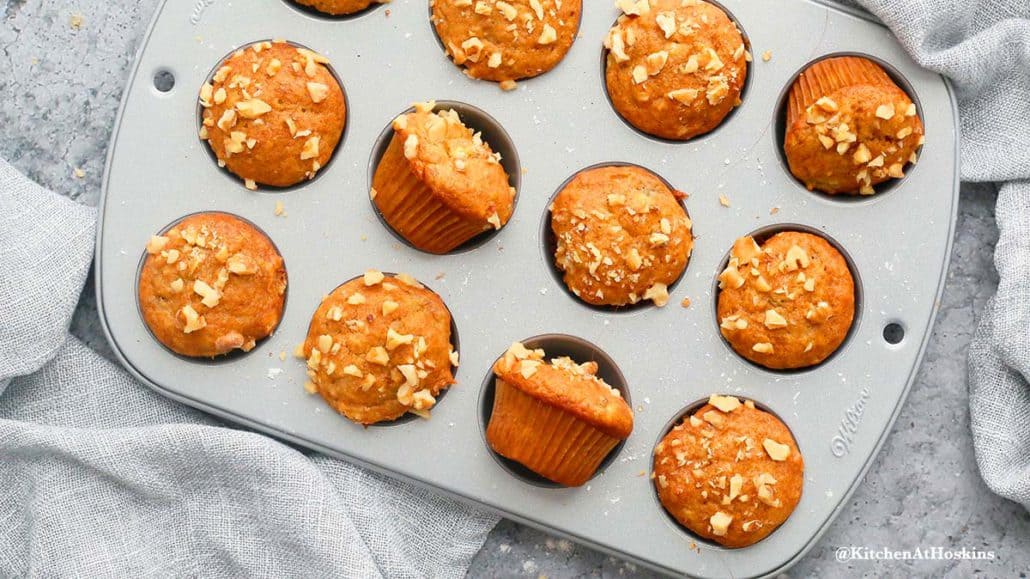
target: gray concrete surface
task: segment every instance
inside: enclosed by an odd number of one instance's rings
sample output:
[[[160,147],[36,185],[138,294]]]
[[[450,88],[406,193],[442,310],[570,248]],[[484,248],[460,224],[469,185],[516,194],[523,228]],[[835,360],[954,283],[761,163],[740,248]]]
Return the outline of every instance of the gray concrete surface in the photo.
[[[993,216],[995,193],[991,186],[966,186],[963,190],[955,246],[941,309],[918,381],[888,441],[859,490],[817,546],[789,574],[793,576],[968,576],[973,574],[1025,577],[1030,570],[1030,515],[1019,506],[989,493],[977,473],[968,424],[966,352],[979,311],[998,285],[991,258],[997,234]],[[157,0],[4,0],[0,38],[0,155],[41,184],[86,204],[94,204],[98,198],[106,148],[129,67]],[[474,576],[618,577],[647,575],[638,567],[505,520],[491,533],[469,572]],[[873,548],[910,549],[935,547],[994,551],[993,561],[924,560],[914,561],[836,561],[836,548],[850,545]],[[99,328],[91,281],[83,295],[72,332],[103,353],[111,354]]]

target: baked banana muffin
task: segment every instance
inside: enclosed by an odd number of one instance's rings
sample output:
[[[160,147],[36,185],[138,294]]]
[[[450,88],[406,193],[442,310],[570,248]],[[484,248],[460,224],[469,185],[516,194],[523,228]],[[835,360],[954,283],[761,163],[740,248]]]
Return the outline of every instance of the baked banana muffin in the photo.
[[[743,401],[731,396],[712,395],[708,403],[673,428],[655,448],[653,479],[661,504],[678,522],[697,535],[732,548],[749,546],[768,536],[790,516],[801,498],[804,476],[804,463],[796,443],[787,427],[777,417],[758,409],[751,400]]]
[[[276,328],[282,316],[287,280],[283,259],[267,236],[248,222],[229,214],[212,212],[195,214],[184,218],[165,233],[151,237],[146,246],[147,255],[140,273],[138,287],[140,311],[145,322],[156,339],[174,352],[187,357],[214,357],[236,350],[251,351],[258,341],[270,335]]]
[[[241,178],[249,189],[256,189],[258,184],[279,187],[287,187],[313,177],[329,160],[342,137],[346,118],[345,94],[327,66],[328,60],[315,52],[281,41],[264,41],[239,49],[227,58],[200,91],[200,103],[203,108],[200,138],[208,142],[221,165]]]
[[[486,438],[492,449],[500,455],[520,463],[539,475],[565,486],[580,486],[592,477],[603,460],[619,443],[630,435],[633,427],[633,412],[618,391],[597,376],[598,365],[592,361],[579,364],[565,356],[546,361],[543,349],[528,349],[517,341],[495,364],[493,370],[497,379],[493,407],[487,428]]]
[[[732,110],[741,103],[740,97],[747,77],[750,54],[736,25],[720,8],[701,0],[620,0],[617,4],[624,11],[605,39],[606,57],[606,81],[608,94],[615,109],[631,125],[644,132],[664,139],[687,140],[715,129]]]
[[[302,5],[332,16],[340,16],[354,14],[370,7],[370,6],[382,3],[387,3],[391,0],[292,0],[298,4]]]
[[[478,132],[466,126],[454,110],[436,110],[435,101],[414,104],[414,111],[400,115],[392,124],[394,134],[374,173],[371,197],[386,222],[417,249],[438,254],[447,253],[483,232],[502,229],[514,211],[515,190],[501,162],[501,155],[491,149]]]
[[[924,141],[924,129],[915,104],[878,64],[866,58],[847,56],[824,59],[817,62],[801,73],[791,88],[788,105],[784,148],[790,172],[811,190],[818,190],[828,194],[850,194],[873,195],[877,184],[904,176],[906,166],[917,162],[917,151]]]
[[[586,303],[599,306],[624,306],[651,299],[656,306],[665,306],[669,299],[668,287],[681,276],[687,265],[693,246],[692,223],[680,203],[681,193],[671,189],[659,178],[648,170],[633,165],[617,165],[592,168],[581,171],[557,194],[551,205],[551,227],[556,239],[555,262],[569,290]]]
[[[321,395],[329,405],[352,421],[365,425],[396,419],[409,412],[427,418],[440,393],[454,383],[453,370],[458,365],[458,355],[451,344],[451,315],[440,297],[407,274],[387,275],[371,269],[363,275],[340,286],[324,299],[313,316],[301,353],[307,360],[309,381],[305,388]]]
[[[448,56],[472,78],[499,82],[506,91],[514,88],[516,80],[537,76],[552,69],[561,61],[572,45],[578,32],[582,4],[582,0],[430,0],[432,11],[431,19]]]
[[[804,232],[789,231],[776,234],[759,246],[752,237],[744,237],[735,242],[728,265],[719,277],[718,315],[722,334],[737,353],[754,363],[773,369],[797,369],[819,364],[837,350],[850,331],[855,311],[855,287],[848,264],[840,252],[822,237]]]

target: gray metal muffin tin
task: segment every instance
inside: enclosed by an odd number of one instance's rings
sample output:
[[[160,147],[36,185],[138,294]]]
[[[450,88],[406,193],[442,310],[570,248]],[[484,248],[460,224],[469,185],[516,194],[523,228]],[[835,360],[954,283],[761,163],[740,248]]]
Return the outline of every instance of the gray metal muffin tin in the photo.
[[[608,2],[586,1],[579,37],[559,67],[505,94],[492,83],[468,80],[444,55],[428,20],[426,0],[395,0],[349,19],[322,19],[281,0],[164,2],[143,44],[126,93],[108,159],[97,245],[97,283],[104,328],[122,363],[142,381],[170,398],[289,441],[431,487],[515,519],[664,572],[705,577],[772,575],[787,568],[810,548],[848,500],[885,439],[919,367],[945,278],[958,201],[956,104],[947,82],[913,64],[886,29],[840,8],[804,0],[722,0],[749,39],[754,56],[743,104],[713,133],[686,143],[664,142],[638,134],[619,119],[607,100],[600,65],[603,38],[619,12]],[[460,337],[458,382],[433,411],[433,418],[365,429],[347,421],[303,389],[304,364],[291,357],[323,295],[368,268],[411,273],[439,293],[453,313]],[[390,120],[416,100],[457,100],[484,109],[510,133],[524,172],[514,218],[498,235],[474,249],[446,256],[426,255],[400,242],[380,223],[368,198],[373,145]],[[521,480],[497,463],[483,441],[481,387],[493,361],[515,340],[546,333],[575,335],[599,346],[616,361],[628,383],[637,421],[632,435],[606,469],[580,489],[549,488]],[[686,200],[697,238],[693,257],[668,306],[611,312],[587,308],[565,293],[542,248],[541,227],[549,197],[568,176],[586,166],[615,160],[646,166],[691,196]],[[659,506],[648,475],[653,447],[673,419],[714,391],[752,398],[779,415],[793,431],[806,462],[803,498],[782,528],[752,547],[731,550],[700,540],[672,522]],[[289,273],[288,303],[278,331],[248,354],[211,361],[183,359],[153,340],[137,311],[136,277],[148,237],[186,214],[209,210],[232,212],[258,225],[278,244]],[[197,91],[219,61],[236,47],[270,37],[289,39],[327,55],[349,95],[347,133],[332,162],[313,181],[282,191],[247,191],[239,180],[218,168],[197,135]],[[766,371],[739,358],[720,337],[714,310],[714,278],[735,238],[756,230],[793,224],[813,228],[837,241],[853,262],[860,299],[855,328],[837,355],[813,370],[786,373]],[[777,127],[780,99],[799,69],[824,55],[853,52],[885,62],[915,94],[928,139],[918,163],[904,180],[869,199],[832,199],[807,191],[789,175],[780,157]],[[885,342],[884,327],[895,322],[907,332],[899,344]],[[153,81],[159,72],[174,75],[174,89],[160,93]],[[283,202],[287,216],[274,216],[275,202]]]

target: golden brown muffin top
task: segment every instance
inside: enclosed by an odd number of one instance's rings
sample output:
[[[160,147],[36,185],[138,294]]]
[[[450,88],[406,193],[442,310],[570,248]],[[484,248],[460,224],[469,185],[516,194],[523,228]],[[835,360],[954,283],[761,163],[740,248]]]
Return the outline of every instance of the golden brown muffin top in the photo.
[[[320,12],[335,16],[339,16],[357,13],[365,9],[374,4],[387,3],[391,0],[292,0],[298,4],[310,7]]]
[[[800,500],[803,486],[804,463],[795,441],[786,426],[774,416],[756,408],[751,400],[743,401],[731,396],[712,395],[708,403],[672,429],[656,447],[653,478],[661,503],[674,518],[697,535],[734,548],[751,545],[766,537],[789,517]]]
[[[387,276],[378,271],[370,270],[363,275],[340,286],[324,299],[314,314],[300,354],[307,359],[309,381],[305,387],[311,392],[317,391],[333,408],[353,421],[366,425],[398,418],[408,412],[427,418],[440,392],[454,383],[452,368],[458,365],[458,357],[451,344],[451,316],[439,296],[408,275]]]
[[[807,233],[789,231],[776,234],[760,246],[750,237],[740,238],[735,242],[727,268],[719,275],[718,313],[721,332],[738,354],[758,364],[775,369],[800,368],[818,364],[832,354],[842,343],[851,327],[855,308],[854,282],[847,263],[841,254],[822,237]]]
[[[606,83],[611,100],[616,109],[630,124],[647,133],[666,139],[686,140],[714,129],[738,105],[745,81],[750,54],[737,27],[721,9],[701,0],[620,0],[617,4],[624,11],[604,41],[607,49]]]
[[[678,279],[687,265],[692,249],[691,221],[679,201],[683,194],[669,188],[663,181],[645,169],[629,165],[600,167],[581,171],[559,192],[551,205],[551,227],[557,239],[555,258],[557,267],[564,272],[565,285],[579,298],[590,304],[620,306],[650,299],[658,306],[664,306],[669,300],[668,287]]]
[[[255,189],[257,184],[284,187],[312,178],[329,160],[343,133],[346,111],[343,91],[327,67],[328,59],[314,52],[281,41],[269,42],[265,41],[237,50],[225,60],[209,82],[203,85],[200,95],[203,117],[200,137],[208,142],[222,166],[242,178],[249,189]]]
[[[571,414],[592,425],[608,435],[620,439],[626,439],[633,429],[633,412],[618,391],[596,375],[599,366],[594,361],[578,364],[569,357],[560,357],[545,361],[545,352],[541,349],[529,349],[519,342],[515,342],[504,355],[494,365],[494,374],[501,380],[534,398]]]
[[[879,65],[867,59],[856,57],[838,57],[819,61],[801,74],[791,89],[785,149],[791,172],[809,188],[832,194],[875,194],[874,186],[890,179],[904,177],[905,166],[917,162],[917,149],[924,143],[924,130],[915,105],[906,93],[897,86]]]
[[[391,123],[396,137],[404,143],[404,154],[414,175],[428,187],[433,194],[452,211],[471,221],[478,221],[497,229],[503,227],[511,217],[514,207],[515,190],[509,183],[509,177],[501,163],[501,154],[492,150],[489,144],[483,140],[481,134],[464,125],[457,113],[451,109],[435,111],[436,102],[415,103],[415,111],[401,115]]]
[[[200,213],[184,218],[164,234],[151,237],[146,247],[147,255],[139,277],[140,308],[145,322],[159,341],[175,352],[189,357],[213,357],[238,349],[250,351],[257,341],[271,334],[281,319],[287,280],[283,260],[270,240],[252,225],[234,216],[222,213]]]
[[[515,87],[515,80],[536,76],[553,69],[567,53],[574,41],[578,30],[582,0],[431,0],[432,21],[448,55],[473,78],[501,82],[501,88],[509,90]]]

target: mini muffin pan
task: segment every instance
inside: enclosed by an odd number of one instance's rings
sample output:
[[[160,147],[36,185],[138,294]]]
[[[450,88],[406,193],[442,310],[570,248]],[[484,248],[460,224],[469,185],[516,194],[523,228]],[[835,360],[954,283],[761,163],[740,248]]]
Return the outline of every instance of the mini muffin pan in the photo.
[[[748,38],[753,59],[743,103],[715,132],[681,144],[653,139],[626,126],[607,101],[601,68],[602,40],[619,13],[610,2],[585,1],[579,36],[562,64],[506,93],[492,83],[470,80],[445,57],[428,19],[427,0],[395,0],[346,19],[321,18],[284,0],[163,2],[146,37],[126,92],[108,158],[96,252],[101,319],[120,361],[142,381],[170,398],[274,436],[423,485],[663,572],[704,577],[775,575],[800,558],[822,534],[859,484],[897,415],[923,356],[945,279],[958,200],[956,107],[948,83],[914,64],[885,28],[843,8],[804,0],[720,0]],[[306,366],[292,355],[323,295],[369,268],[410,273],[441,294],[461,336],[458,382],[433,410],[433,417],[366,429],[343,418],[303,388]],[[177,357],[154,340],[139,315],[135,290],[141,255],[149,237],[189,213],[221,210],[244,217],[267,233],[283,254],[290,282],[284,317],[276,333],[249,352],[209,361]],[[715,392],[751,398],[790,426],[806,461],[803,498],[783,527],[752,547],[730,550],[700,539],[673,522],[659,506],[649,474],[653,447],[674,420]],[[248,191],[240,180],[218,168],[198,135],[198,90],[223,57],[238,46],[273,38],[287,39],[327,55],[348,96],[347,132],[331,163],[314,180],[284,189]],[[565,292],[546,252],[543,228],[549,199],[572,173],[599,163],[633,163],[649,169],[685,193],[696,236],[694,254],[668,305],[609,310],[588,307]],[[510,135],[519,197],[513,218],[499,233],[444,256],[425,254],[399,241],[379,219],[367,196],[379,139],[395,116],[418,100],[466,103],[486,135]],[[636,413],[634,432],[589,483],[579,488],[556,488],[504,463],[486,447],[483,430],[490,411],[490,366],[513,341],[544,335],[556,353],[600,350],[616,364]],[[714,312],[715,278],[737,236],[796,228],[825,234],[843,250],[855,272],[860,299],[854,328],[838,353],[816,368],[771,373],[738,357],[722,339]],[[877,59],[915,99],[926,128],[926,145],[906,177],[869,198],[834,198],[807,191],[788,173],[781,156],[783,99],[795,76],[809,63],[832,54],[858,54]]]

